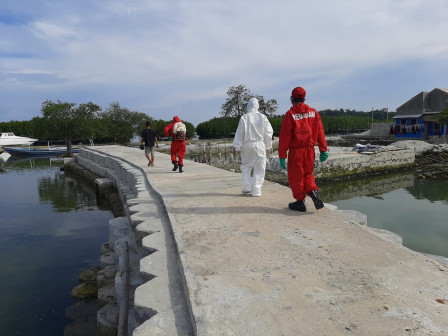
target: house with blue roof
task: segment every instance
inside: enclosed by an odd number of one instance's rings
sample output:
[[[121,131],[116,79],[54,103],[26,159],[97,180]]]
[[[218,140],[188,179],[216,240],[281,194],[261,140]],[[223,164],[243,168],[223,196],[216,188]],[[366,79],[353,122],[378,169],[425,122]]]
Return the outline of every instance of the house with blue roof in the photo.
[[[406,138],[427,139],[428,137],[447,136],[447,125],[440,125],[437,120],[437,115],[448,108],[448,89],[442,89],[436,88],[429,92],[421,92],[396,109],[396,114],[393,118],[395,119],[395,124],[390,131],[398,138]]]

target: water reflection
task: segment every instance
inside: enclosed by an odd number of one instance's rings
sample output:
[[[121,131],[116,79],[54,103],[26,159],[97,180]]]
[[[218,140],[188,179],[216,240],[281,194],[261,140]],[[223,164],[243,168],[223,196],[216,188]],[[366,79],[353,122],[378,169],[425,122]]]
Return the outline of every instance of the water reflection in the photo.
[[[433,202],[441,201],[448,205],[448,181],[428,180],[416,180],[415,184],[407,189],[415,198],[420,200],[422,199],[426,199]]]
[[[322,198],[329,203],[342,200],[354,198],[355,197],[368,196],[381,198],[381,195],[390,191],[403,188],[409,188],[414,186],[415,182],[415,176],[411,173],[406,173],[402,174],[397,174],[359,179],[359,180],[320,184]]]
[[[60,168],[63,164],[62,160],[45,159],[9,160],[3,164],[4,173],[0,175],[0,187],[3,195],[0,199],[0,262],[4,276],[0,278],[0,296],[2,300],[0,307],[0,325],[1,335],[63,335],[64,328],[71,321],[66,316],[66,308],[78,302],[70,297],[70,292],[78,283],[78,278],[81,271],[99,265],[102,244],[108,239],[108,221],[113,217],[110,206],[106,203],[97,203],[95,190],[73,176],[66,175]]]
[[[411,249],[419,252],[448,257],[448,224],[445,219],[448,208],[448,181],[424,180],[419,180],[412,174],[402,174],[345,182],[321,184],[321,195],[324,200],[335,205],[342,210],[355,210],[367,215],[367,222],[369,226],[394,232],[403,238],[403,245]]]
[[[82,188],[82,183],[77,182],[75,178],[69,177],[57,171],[53,176],[45,176],[38,179],[38,189],[40,201],[43,204],[52,204],[54,211],[59,212],[63,212],[76,211],[85,208],[90,209],[97,205],[96,199],[96,195],[91,188]]]
[[[0,161],[0,162],[3,167],[13,167],[17,170],[25,170],[37,168],[58,167],[62,167],[64,163],[64,159],[61,157],[41,157],[43,158],[35,157],[31,157],[17,158],[9,156]]]

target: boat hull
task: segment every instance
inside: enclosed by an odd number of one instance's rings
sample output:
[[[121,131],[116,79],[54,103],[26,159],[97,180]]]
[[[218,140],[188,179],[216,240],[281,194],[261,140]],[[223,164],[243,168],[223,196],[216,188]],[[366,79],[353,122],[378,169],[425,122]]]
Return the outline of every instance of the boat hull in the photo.
[[[4,150],[8,153],[13,157],[34,157],[57,156],[64,156],[68,155],[67,149],[41,149],[31,148],[9,147],[4,147]],[[79,153],[79,149],[73,148],[71,153]]]
[[[2,132],[0,135],[0,145],[1,147],[10,146],[28,146],[32,144],[37,141],[39,140],[37,139],[13,135],[15,134],[11,132]]]

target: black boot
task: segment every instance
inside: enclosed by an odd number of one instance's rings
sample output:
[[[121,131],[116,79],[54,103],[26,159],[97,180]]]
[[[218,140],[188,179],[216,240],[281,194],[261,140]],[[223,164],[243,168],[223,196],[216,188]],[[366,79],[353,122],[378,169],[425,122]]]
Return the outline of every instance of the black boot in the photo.
[[[182,173],[183,171],[183,165],[179,165],[179,173]]]
[[[172,171],[176,171],[178,169],[178,165],[177,161],[174,161],[173,163],[174,167],[173,167]]]
[[[306,209],[305,200],[298,200],[295,202],[289,203],[289,209],[296,211],[302,212],[306,212]]]
[[[312,190],[309,194],[309,195],[312,199],[315,206],[316,210],[318,210],[324,207],[324,203],[323,202],[319,197],[316,190]]]

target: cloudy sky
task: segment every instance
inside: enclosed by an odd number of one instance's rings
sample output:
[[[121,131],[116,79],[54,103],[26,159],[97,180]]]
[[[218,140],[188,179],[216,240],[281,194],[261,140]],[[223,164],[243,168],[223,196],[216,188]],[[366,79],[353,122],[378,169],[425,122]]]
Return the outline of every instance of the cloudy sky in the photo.
[[[445,0],[316,0],[312,1],[294,0],[91,0],[1,0],[0,5],[0,121],[27,120],[41,115],[41,105],[46,100],[80,103],[93,102],[105,108],[115,101],[134,111],[143,112],[156,119],[171,119],[175,114],[195,125],[218,116],[230,86],[245,85],[252,93],[277,100],[279,104],[278,114],[283,114],[289,107],[289,98],[292,88],[302,85],[307,91],[307,103],[317,109],[340,108],[368,111],[388,107],[391,112],[419,92],[448,87],[448,6]]]

